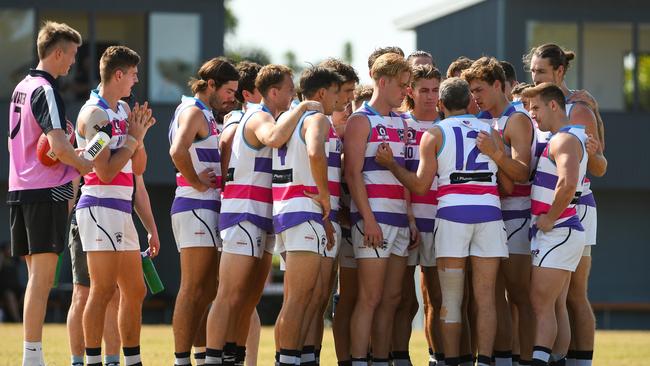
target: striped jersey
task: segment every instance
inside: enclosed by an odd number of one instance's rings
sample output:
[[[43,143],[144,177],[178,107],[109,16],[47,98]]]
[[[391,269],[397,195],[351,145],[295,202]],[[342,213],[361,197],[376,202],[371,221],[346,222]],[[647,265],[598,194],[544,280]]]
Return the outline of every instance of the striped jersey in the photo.
[[[370,207],[378,223],[400,227],[408,227],[406,202],[404,195],[405,189],[389,170],[376,163],[375,158],[378,146],[382,143],[388,143],[393,151],[394,157],[398,164],[404,166],[405,162],[404,157],[405,145],[404,141],[405,123],[399,115],[391,112],[389,116],[383,116],[365,102],[364,105],[353,113],[363,115],[369,120],[370,130],[365,150],[364,163],[362,169],[362,174]],[[362,219],[353,199],[350,208],[352,225]]]
[[[130,158],[112,180],[107,183],[101,182],[94,169],[84,177],[84,184],[81,188],[81,195],[76,209],[88,207],[99,206],[114,209],[128,213],[132,212],[132,199],[134,183],[132,168],[132,161]],[[111,139],[108,146],[112,154],[125,145],[128,136],[127,121],[128,114],[126,102],[118,101],[116,110],[111,109],[106,100],[100,96],[98,90],[93,90],[87,102],[82,106],[80,113],[87,107],[96,107],[106,112],[108,124],[102,128],[110,131]],[[88,142],[85,137],[80,135],[77,130],[77,139],[79,148],[84,148]],[[95,128],[92,126],[86,126],[86,129]]]
[[[341,167],[342,141],[336,133],[335,127],[331,124],[328,136],[328,184],[330,195],[331,210],[330,213],[330,220],[334,222],[338,222],[338,212],[341,206]]]
[[[405,156],[405,166],[409,171],[416,172],[420,161],[420,153],[419,148],[421,140],[424,134],[435,125],[439,121],[418,121],[410,111],[402,116],[407,124],[407,138]],[[437,200],[437,177],[435,176],[430,190],[424,195],[419,195],[411,194],[411,205],[417,227],[420,232],[433,232],[438,201]]]
[[[228,170],[225,180],[225,185],[223,190],[219,225],[220,230],[236,225],[241,222],[248,221],[269,233],[273,232],[272,215],[272,148],[265,146],[258,148],[251,145],[246,141],[244,132],[247,121],[257,113],[271,113],[266,106],[260,104],[248,109],[243,116],[234,136]]]
[[[216,175],[217,183],[217,188],[210,188],[203,192],[199,192],[190,185],[180,172],[175,173],[177,186],[171,209],[171,214],[188,211],[195,209],[207,209],[218,212],[220,208],[221,176],[220,156],[218,146],[218,138],[217,123],[211,110],[199,98],[183,96],[180,105],[177,107],[169,127],[169,140],[172,144],[179,127],[179,119],[183,112],[190,108],[198,108],[203,114],[209,133],[205,138],[198,138],[194,140],[189,148],[192,165],[197,175],[208,168],[213,169]]]
[[[480,131],[491,133],[491,127],[471,114],[449,117],[437,124],[443,135],[443,145],[438,154],[438,188],[437,195],[438,199],[437,218],[460,223],[471,224],[502,220],[502,215],[496,176],[497,166],[495,162],[481,152],[476,145],[476,139]]]
[[[592,207],[596,207],[596,202],[592,191],[590,187],[591,183],[590,179],[587,177],[584,182],[582,194],[578,200],[578,204],[583,205],[591,206]],[[565,107],[566,109],[566,116],[570,119],[571,112],[577,103],[567,103]]]

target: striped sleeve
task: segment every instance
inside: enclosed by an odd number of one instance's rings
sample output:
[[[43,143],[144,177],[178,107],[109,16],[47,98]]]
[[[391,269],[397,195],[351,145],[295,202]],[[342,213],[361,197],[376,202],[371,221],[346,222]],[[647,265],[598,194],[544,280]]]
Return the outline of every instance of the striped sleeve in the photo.
[[[59,93],[54,90],[51,85],[43,85],[35,90],[32,95],[31,104],[33,115],[44,133],[46,134],[54,129],[64,129],[66,119],[64,105]]]

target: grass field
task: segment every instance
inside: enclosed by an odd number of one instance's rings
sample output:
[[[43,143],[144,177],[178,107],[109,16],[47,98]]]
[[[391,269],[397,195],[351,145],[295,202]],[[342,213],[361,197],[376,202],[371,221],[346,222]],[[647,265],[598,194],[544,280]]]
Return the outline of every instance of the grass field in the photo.
[[[597,331],[594,366],[634,366],[645,365],[650,359],[650,332],[622,331]],[[172,328],[166,324],[160,326],[144,326],[142,332],[142,353],[143,363],[150,366],[173,365],[173,349]],[[69,365],[69,351],[65,326],[61,324],[47,324],[44,333],[45,345],[44,350],[48,366],[62,366]],[[22,330],[20,324],[0,324],[0,339],[3,345],[0,349],[0,366],[15,366],[21,364]],[[273,365],[274,350],[273,337],[273,330],[270,326],[262,329],[262,338],[260,348],[258,365],[263,366]],[[415,331],[411,343],[411,356],[414,366],[426,366],[428,358],[426,342],[422,331]],[[335,366],[336,362],[331,331],[327,328],[320,363],[324,366]]]

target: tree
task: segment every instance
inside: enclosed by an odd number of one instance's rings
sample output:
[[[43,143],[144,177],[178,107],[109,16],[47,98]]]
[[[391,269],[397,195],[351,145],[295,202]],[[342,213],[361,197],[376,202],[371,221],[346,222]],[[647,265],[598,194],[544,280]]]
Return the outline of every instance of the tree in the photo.
[[[225,34],[235,34],[238,24],[238,20],[236,16],[232,10],[229,5],[231,0],[227,0],[224,4],[224,30]]]
[[[351,65],[353,62],[353,46],[351,42],[350,41],[346,41],[343,46],[343,61],[348,64]]]
[[[241,61],[245,60],[257,63],[263,66],[271,63],[269,53],[265,50],[260,48],[254,47],[249,47],[247,48],[241,48],[237,50],[226,50],[226,57],[230,59],[233,63],[237,63]]]

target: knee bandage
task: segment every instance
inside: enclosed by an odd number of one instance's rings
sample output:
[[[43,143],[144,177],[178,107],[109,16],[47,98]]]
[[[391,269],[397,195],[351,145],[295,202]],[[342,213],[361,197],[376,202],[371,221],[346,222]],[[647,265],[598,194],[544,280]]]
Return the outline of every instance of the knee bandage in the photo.
[[[441,291],[442,295],[441,318],[445,323],[462,323],[462,316],[461,312],[464,289],[464,285],[465,273],[463,269],[455,268],[448,268],[438,271]]]

